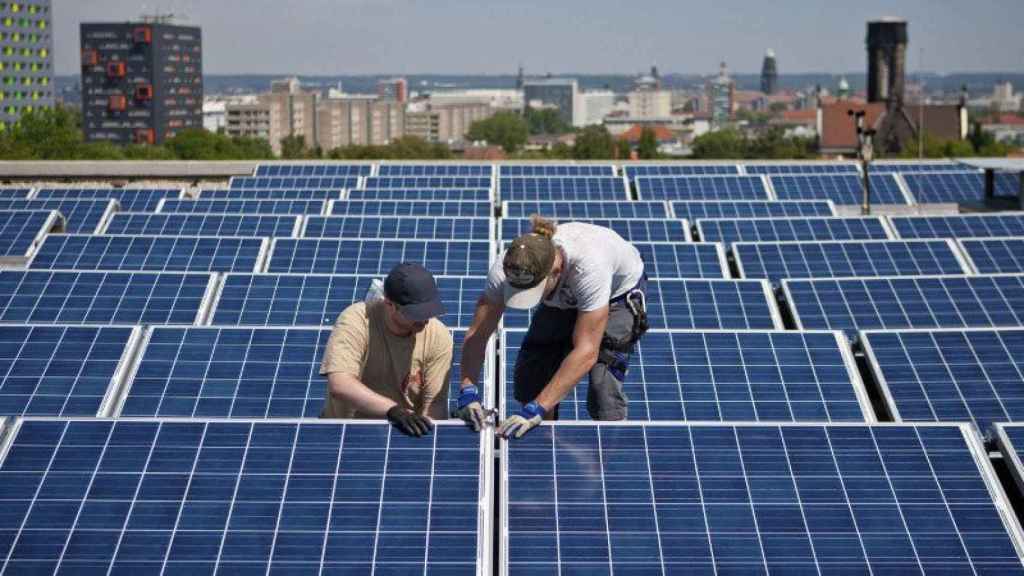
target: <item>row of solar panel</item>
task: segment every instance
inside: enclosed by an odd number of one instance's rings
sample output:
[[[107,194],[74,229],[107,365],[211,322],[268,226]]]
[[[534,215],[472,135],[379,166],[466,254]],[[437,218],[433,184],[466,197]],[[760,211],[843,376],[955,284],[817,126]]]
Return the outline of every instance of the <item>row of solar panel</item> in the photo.
[[[1006,494],[974,433],[962,426],[625,424],[543,426],[521,441],[508,443],[499,473],[493,469],[493,433],[475,434],[458,425],[440,425],[429,441],[405,438],[382,423],[317,421],[284,423],[151,420],[63,420],[28,418],[13,422],[2,452],[0,496],[5,503],[0,569],[7,573],[212,573],[435,574],[466,576],[482,574],[883,574],[900,572],[1020,576],[1024,537]],[[1021,427],[1000,428],[1007,459],[1021,466],[1015,447],[1024,437]],[[500,567],[491,566],[498,541],[502,546]],[[500,511],[493,491],[500,484]]]

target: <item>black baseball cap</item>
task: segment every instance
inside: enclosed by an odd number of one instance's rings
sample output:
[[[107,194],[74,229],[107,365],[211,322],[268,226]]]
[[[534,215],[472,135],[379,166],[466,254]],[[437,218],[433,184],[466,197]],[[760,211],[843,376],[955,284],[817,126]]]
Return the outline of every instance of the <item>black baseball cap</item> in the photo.
[[[406,262],[397,265],[390,272],[384,282],[384,293],[387,299],[396,305],[402,314],[409,320],[415,322],[425,322],[431,318],[443,315],[445,311],[433,275],[420,264]]]

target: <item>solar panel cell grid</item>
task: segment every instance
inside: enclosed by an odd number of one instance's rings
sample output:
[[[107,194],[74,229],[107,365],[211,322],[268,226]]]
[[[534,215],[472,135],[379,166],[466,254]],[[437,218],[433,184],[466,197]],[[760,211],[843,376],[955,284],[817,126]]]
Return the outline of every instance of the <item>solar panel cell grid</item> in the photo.
[[[312,238],[366,238],[445,240],[485,240],[489,241],[493,239],[493,221],[488,218],[454,217],[403,217],[335,216],[327,217],[313,216],[307,218],[301,236]]]
[[[12,260],[14,264],[22,263],[30,255],[33,248],[47,233],[56,227],[62,227],[64,223],[63,218],[55,211],[0,211],[0,263],[5,259]]]
[[[296,164],[292,165],[282,164],[264,164],[257,167],[254,176],[280,177],[297,176],[347,176],[354,177],[370,175],[373,167],[371,164]]]
[[[218,213],[249,214],[293,215],[319,215],[324,213],[327,202],[323,200],[186,200],[170,199],[162,201],[157,211],[161,213]]]
[[[33,192],[33,188],[0,188],[0,198],[5,199],[29,199]]]
[[[345,198],[352,200],[396,200],[419,201],[458,201],[491,202],[493,193],[488,189],[378,189],[368,190],[349,190]]]
[[[597,218],[583,219],[575,218],[570,221],[587,223],[612,229],[628,241],[661,242],[688,242],[692,240],[689,224],[686,220],[648,219],[609,219]],[[509,240],[513,239],[532,230],[532,225],[528,219],[517,219],[505,218],[501,220],[502,240]]]
[[[454,176],[458,177],[479,176],[491,177],[493,170],[493,165],[484,165],[464,164],[460,163],[447,165],[441,164],[381,164],[377,170],[380,177],[395,176]]]
[[[707,218],[742,218],[835,216],[834,206],[831,201],[682,201],[671,203],[673,215],[677,218],[685,219],[691,222]]]
[[[229,187],[235,189],[253,190],[258,189],[316,189],[337,191],[359,187],[359,177],[301,177],[288,176],[290,177],[233,177],[230,182]]]
[[[961,164],[949,162],[940,162],[926,163],[922,162],[908,163],[897,163],[875,162],[871,164],[871,171],[887,173],[924,172],[936,172],[963,171],[966,167]]]
[[[108,389],[119,384],[125,367],[138,341],[140,329],[131,327],[18,326],[0,326],[0,368],[4,376],[0,381],[0,415],[15,416],[30,415],[53,416],[97,416],[106,410],[109,402]],[[5,483],[0,480],[0,492]]]
[[[970,260],[970,266],[975,273],[982,274],[1011,273],[1024,273],[1024,238],[988,238],[984,239],[966,239],[958,241]]]
[[[250,237],[291,237],[298,235],[300,224],[300,216],[209,214],[132,213],[114,213],[103,231],[104,234],[138,235],[227,236]]]
[[[387,188],[450,188],[454,189],[491,188],[493,184],[491,177],[457,176],[425,176],[419,177],[411,176],[366,177],[363,187],[364,189]]]
[[[59,211],[64,218],[66,231],[70,233],[94,233],[104,225],[106,221],[119,206],[115,200],[65,199],[35,200],[0,200],[0,211],[47,211],[54,210]]]
[[[29,420],[20,424],[0,471],[0,496],[5,502],[5,544],[0,566],[4,573],[149,574],[421,574],[468,575],[490,572],[489,524],[480,513],[490,501],[490,472],[482,463],[492,452],[485,444],[492,436],[475,434],[460,425],[441,424],[428,440],[406,438],[383,423],[330,422],[274,423],[257,422],[71,421]]]
[[[490,202],[453,201],[420,201],[398,200],[343,200],[331,202],[328,208],[328,214],[332,215],[363,216],[419,216],[442,217],[491,217],[494,208]]]
[[[520,165],[500,164],[499,169],[499,175],[503,177],[508,176],[528,176],[532,177],[551,176],[614,176],[616,172],[616,167],[612,165],[566,164],[526,164]]]
[[[968,238],[1024,236],[1024,213],[1001,213],[997,214],[987,214],[944,216],[923,216],[889,217],[890,226],[900,238]]]
[[[553,201],[519,201],[511,202],[505,201],[503,205],[503,218],[527,218],[534,214],[562,219],[577,218],[616,218],[649,219],[668,218],[669,214],[665,202],[659,201],[644,202],[640,201],[632,202],[597,201],[587,202]]]
[[[121,270],[211,272],[256,272],[262,267],[267,249],[267,240],[259,238],[138,236],[94,235],[51,235],[47,237],[29,263],[29,268],[62,270]]]
[[[712,243],[691,243],[687,244],[667,243],[644,243],[634,242],[633,245],[638,249],[645,264],[645,270],[650,278],[729,278],[729,270],[722,244]]]
[[[805,175],[810,174],[828,174],[859,173],[859,169],[856,164],[848,163],[823,163],[795,164],[746,164],[744,168],[747,174],[801,174]]]
[[[204,321],[215,283],[214,276],[209,274],[142,273],[55,271],[27,271],[5,270],[0,272],[0,323],[115,324],[197,324]]]
[[[115,199],[119,202],[121,210],[136,212],[151,212],[156,210],[161,200],[168,198],[184,198],[184,191],[180,189],[142,189],[120,188],[45,188],[37,190],[34,199],[42,200],[57,199]]]
[[[864,190],[862,186],[862,177],[854,172],[849,174],[779,175],[770,176],[770,180],[776,197],[780,200],[830,200],[839,205],[859,205],[863,203]],[[906,205],[907,200],[895,177],[890,174],[871,175],[871,203],[876,204]]]
[[[739,175],[739,169],[737,165],[725,164],[709,164],[705,165],[693,164],[668,164],[658,165],[628,165],[624,166],[625,175],[630,179],[645,176],[679,176],[702,175]]]
[[[707,219],[697,221],[698,232],[702,241],[731,243],[739,242],[834,240],[856,240],[887,239],[891,237],[888,228],[880,217],[852,218],[824,217],[822,218],[778,218],[756,219]]]
[[[343,193],[339,190],[321,190],[317,189],[295,190],[251,190],[229,189],[206,189],[199,192],[199,199],[204,200],[320,200],[342,199]]]
[[[736,176],[720,176],[636,177],[634,181],[639,199],[646,200],[770,200],[771,196],[761,176]]]
[[[985,175],[977,171],[960,171],[954,172],[906,173],[902,175],[911,193],[918,203],[953,203],[981,201],[984,197],[985,185]],[[997,173],[995,179],[995,195],[1010,196],[1018,196],[1020,189],[1018,175],[1005,173]]]
[[[471,276],[486,276],[493,250],[491,242],[473,241],[459,241],[439,242],[416,240],[341,240],[319,239],[274,239],[267,272],[278,273],[361,274],[384,275],[395,265],[402,262],[418,262],[436,275]]]
[[[517,201],[550,200],[554,201],[565,200],[597,201],[602,200],[630,200],[625,180],[620,177],[585,177],[503,177],[499,179],[498,196],[503,200]]]

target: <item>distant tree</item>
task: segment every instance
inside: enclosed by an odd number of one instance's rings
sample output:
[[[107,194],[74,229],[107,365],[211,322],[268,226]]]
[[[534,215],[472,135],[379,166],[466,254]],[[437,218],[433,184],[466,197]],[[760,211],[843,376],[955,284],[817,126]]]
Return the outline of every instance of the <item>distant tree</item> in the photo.
[[[549,108],[539,109],[528,108],[524,111],[524,117],[528,125],[529,134],[534,135],[553,135],[564,134],[572,131],[572,127],[563,120],[559,114],[558,110]]]
[[[616,145],[612,136],[604,125],[592,125],[584,128],[577,133],[573,154],[574,159],[613,159],[616,151]]]
[[[656,159],[658,156],[658,146],[657,137],[655,131],[648,127],[644,127],[641,132],[638,147],[638,155],[640,159]]]
[[[769,111],[775,114],[778,114],[787,110],[788,109],[788,105],[782,102],[774,102],[769,105]]]
[[[451,157],[450,149],[446,145],[438,143],[431,143],[421,138],[410,136],[406,136],[396,140],[389,145],[384,147],[385,151],[385,156],[392,159],[422,160],[441,159],[446,159]]]
[[[814,143],[808,139],[786,137],[784,128],[774,127],[760,133],[755,139],[746,142],[746,157],[753,159],[802,159],[814,157],[816,153]]]
[[[188,129],[167,140],[164,145],[169,150],[180,160],[251,160],[270,159],[274,157],[271,147],[265,140],[249,138],[233,138],[220,134],[216,134],[200,129]]]
[[[303,159],[311,156],[310,151],[306,148],[305,137],[301,135],[294,135],[282,138],[280,142],[281,150],[281,158],[286,159]]]
[[[620,139],[617,144],[617,159],[624,160],[630,160],[632,153],[632,149],[631,145],[629,141],[625,139]]]
[[[526,122],[521,116],[513,112],[499,112],[492,117],[474,122],[467,132],[466,139],[473,141],[485,141],[491,144],[500,145],[508,153],[512,153],[526,144],[530,132]]]
[[[24,113],[16,124],[0,136],[0,155],[6,159],[43,160],[68,160],[81,159],[85,152],[79,114],[73,109],[61,106],[50,108],[42,108]]]
[[[132,145],[124,146],[121,150],[125,159],[130,160],[150,161],[171,160],[176,159],[172,151],[163,146],[137,145]]]
[[[996,140],[994,135],[984,130],[980,122],[975,122],[972,126],[971,135],[970,133],[969,140],[976,155],[986,157],[1005,157],[1012,151],[1011,147]]]
[[[691,148],[693,157],[699,159],[743,159],[745,155],[746,142],[744,137],[737,131],[729,129],[706,133],[696,138],[693,142]]]

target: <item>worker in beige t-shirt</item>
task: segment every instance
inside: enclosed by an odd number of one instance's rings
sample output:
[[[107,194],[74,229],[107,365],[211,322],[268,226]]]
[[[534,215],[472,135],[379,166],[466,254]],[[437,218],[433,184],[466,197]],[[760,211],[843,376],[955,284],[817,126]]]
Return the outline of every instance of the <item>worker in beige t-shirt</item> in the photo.
[[[431,419],[446,419],[449,376],[453,353],[453,341],[450,332],[436,317],[444,313],[433,276],[419,264],[404,263],[395,267],[384,282],[384,299],[352,304],[338,318],[327,345],[320,372],[328,378],[326,400],[321,416],[327,418],[386,418],[402,432],[415,436],[427,434],[432,428]]]

